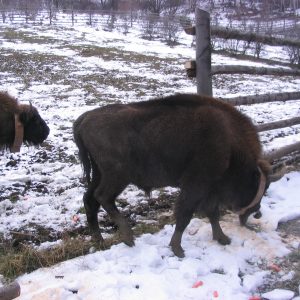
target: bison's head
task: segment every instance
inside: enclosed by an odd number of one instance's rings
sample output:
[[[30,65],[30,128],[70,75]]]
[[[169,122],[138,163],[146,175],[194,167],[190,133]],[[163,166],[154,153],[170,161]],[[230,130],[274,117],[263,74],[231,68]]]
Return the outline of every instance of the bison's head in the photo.
[[[23,125],[24,131],[23,141],[29,144],[37,145],[42,143],[47,137],[49,133],[49,128],[45,122],[41,117],[38,112],[37,109],[30,104],[31,105],[20,105],[19,121]]]
[[[253,199],[252,200],[247,206],[243,207],[236,212],[239,216],[240,221],[241,225],[245,225],[249,216],[253,213],[259,211],[260,207],[260,203],[263,196],[265,192],[269,185],[268,175],[270,170],[269,165],[266,161],[259,161],[258,165],[257,170],[253,176],[255,181],[257,182],[257,188],[256,193]]]

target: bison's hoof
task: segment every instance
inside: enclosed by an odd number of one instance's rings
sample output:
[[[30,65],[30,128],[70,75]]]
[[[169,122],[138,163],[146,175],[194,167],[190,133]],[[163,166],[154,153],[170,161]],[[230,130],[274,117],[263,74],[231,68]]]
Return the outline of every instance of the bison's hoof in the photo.
[[[170,244],[172,250],[175,255],[180,258],[184,258],[185,256],[183,248],[182,249],[181,245],[174,245]]]
[[[122,240],[127,246],[132,247],[135,245],[134,240],[135,239],[122,239]]]
[[[127,224],[125,225],[120,226],[119,231],[119,236],[120,240],[126,244],[126,245],[131,247],[135,245],[134,240],[134,236],[132,231]]]
[[[254,218],[258,219],[262,217],[262,215],[261,211],[257,211],[254,215]]]
[[[217,240],[219,244],[220,243],[222,245],[229,245],[231,243],[231,239],[225,235],[221,237],[220,236]]]
[[[121,233],[120,234],[120,240],[126,244],[126,245],[131,247],[135,245],[134,240],[134,238],[132,234],[130,233],[125,233],[127,234]]]

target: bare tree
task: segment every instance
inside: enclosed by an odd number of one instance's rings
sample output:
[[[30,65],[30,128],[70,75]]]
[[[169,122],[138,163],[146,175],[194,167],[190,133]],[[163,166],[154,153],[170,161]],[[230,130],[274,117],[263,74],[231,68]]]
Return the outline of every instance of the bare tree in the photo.
[[[155,28],[155,18],[154,16],[150,14],[151,15],[147,15],[145,21],[143,23],[143,38],[150,40],[152,40],[154,38]]]
[[[284,48],[288,55],[290,63],[293,64],[300,66],[300,48],[298,47],[288,46],[284,47]]]
[[[166,18],[163,23],[163,33],[166,41],[168,45],[172,46],[178,43],[178,37],[179,29],[180,31],[179,25],[177,22],[173,22],[170,18]]]
[[[142,9],[143,9],[152,13],[156,14],[160,14],[163,8],[164,8],[165,2],[168,0],[145,0],[140,2]]]

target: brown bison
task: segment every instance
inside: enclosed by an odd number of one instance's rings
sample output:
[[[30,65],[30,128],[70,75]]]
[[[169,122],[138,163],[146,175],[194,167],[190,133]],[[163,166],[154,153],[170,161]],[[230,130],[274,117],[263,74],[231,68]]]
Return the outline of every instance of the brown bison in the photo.
[[[31,105],[20,105],[15,98],[4,92],[0,92],[0,149],[10,149],[12,153],[19,151],[20,147],[23,142],[30,144],[37,145],[43,142],[47,137],[49,133],[49,129],[44,120],[40,116],[36,108]]]
[[[219,224],[219,206],[226,207],[239,214],[241,223],[245,224],[250,213],[258,210],[265,189],[268,172],[268,163],[261,159],[261,147],[255,127],[248,118],[230,105],[218,100],[204,96],[185,94],[129,104],[113,104],[84,113],[75,122],[73,128],[75,141],[79,149],[79,156],[83,166],[88,185],[87,190],[83,198],[89,227],[94,238],[103,243],[97,219],[97,214],[100,204],[118,226],[122,240],[129,246],[134,244],[132,231],[127,221],[119,212],[114,200],[125,188],[128,184],[134,184],[148,193],[154,188],[169,186],[179,187],[181,191],[175,207],[176,227],[170,245],[176,256],[183,257],[184,252],[181,246],[182,235],[196,210],[201,210],[209,219],[212,227],[213,239],[224,245],[230,243],[230,239],[223,232]]]

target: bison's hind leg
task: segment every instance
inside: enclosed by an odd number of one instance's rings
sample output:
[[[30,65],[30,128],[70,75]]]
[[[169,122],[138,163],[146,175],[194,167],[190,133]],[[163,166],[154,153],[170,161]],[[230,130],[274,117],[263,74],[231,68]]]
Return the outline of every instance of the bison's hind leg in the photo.
[[[94,172],[92,180],[88,185],[87,191],[85,193],[83,199],[85,209],[87,218],[88,225],[92,235],[92,239],[96,242],[100,244],[100,246],[103,246],[104,242],[102,235],[101,235],[97,217],[100,204],[96,199],[94,195],[95,190],[99,184],[100,180],[100,175],[96,172]]]
[[[103,178],[101,178],[101,183],[98,187],[95,192],[95,196],[97,200],[102,206],[108,214],[112,220],[118,227],[121,239],[125,244],[129,246],[133,246],[134,244],[133,232],[128,222],[124,216],[120,213],[115,203],[116,197],[123,191],[127,184],[121,184],[117,179],[115,174],[109,178],[114,178],[112,183],[112,180],[106,180]]]

